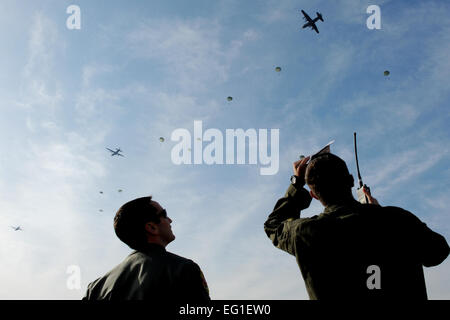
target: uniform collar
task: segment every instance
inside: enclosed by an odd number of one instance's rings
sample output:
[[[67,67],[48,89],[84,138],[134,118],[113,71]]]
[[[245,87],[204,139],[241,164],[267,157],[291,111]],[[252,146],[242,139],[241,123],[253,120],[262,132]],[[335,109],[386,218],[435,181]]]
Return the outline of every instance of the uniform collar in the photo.
[[[157,253],[155,252],[165,253],[166,251],[166,249],[162,246],[158,244],[152,243],[147,243],[147,244],[137,250],[138,251],[149,253]]]
[[[331,214],[340,211],[340,209],[345,208],[354,207],[352,208],[359,207],[360,205],[360,203],[353,199],[347,202],[339,204],[328,205],[324,210],[323,214]]]

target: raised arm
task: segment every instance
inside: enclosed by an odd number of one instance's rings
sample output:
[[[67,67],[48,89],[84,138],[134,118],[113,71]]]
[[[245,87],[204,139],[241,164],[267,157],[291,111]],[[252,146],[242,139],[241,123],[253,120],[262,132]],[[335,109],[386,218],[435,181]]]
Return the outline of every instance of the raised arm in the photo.
[[[277,202],[272,213],[269,216],[264,225],[265,232],[275,246],[295,256],[295,250],[296,232],[301,220],[299,220],[301,210],[308,208],[312,199],[308,191],[302,187],[305,185],[304,175],[309,157],[308,157],[293,163],[294,175],[297,181],[293,184],[290,185],[284,197],[280,198]]]

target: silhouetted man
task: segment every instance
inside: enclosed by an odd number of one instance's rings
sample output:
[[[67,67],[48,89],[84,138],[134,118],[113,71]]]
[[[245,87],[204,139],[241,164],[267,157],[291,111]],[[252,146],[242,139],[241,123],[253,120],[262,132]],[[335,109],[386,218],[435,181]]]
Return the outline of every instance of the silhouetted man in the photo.
[[[135,250],[124,261],[102,277],[89,284],[84,300],[148,300],[171,301],[206,301],[210,300],[207,284],[202,272],[197,264],[191,260],[179,256],[166,251],[165,247],[175,239],[170,225],[172,221],[167,215],[166,210],[162,208],[158,202],[152,201],[151,196],[136,199],[124,204],[117,212],[114,219],[114,227],[116,235],[131,248]]]
[[[275,246],[295,256],[303,277],[310,299],[427,299],[423,268],[438,265],[449,255],[449,247],[444,237],[432,231],[412,213],[396,207],[381,207],[366,191],[370,204],[361,204],[354,199],[351,190],[354,185],[353,177],[349,172],[344,161],[331,153],[326,153],[319,156],[308,157],[293,163],[294,174],[291,178],[291,183],[285,196],[279,199],[264,225],[265,231]],[[325,208],[323,213],[309,218],[300,218],[300,211],[309,207],[312,198],[318,199]],[[304,187],[306,181],[309,188],[309,193]]]

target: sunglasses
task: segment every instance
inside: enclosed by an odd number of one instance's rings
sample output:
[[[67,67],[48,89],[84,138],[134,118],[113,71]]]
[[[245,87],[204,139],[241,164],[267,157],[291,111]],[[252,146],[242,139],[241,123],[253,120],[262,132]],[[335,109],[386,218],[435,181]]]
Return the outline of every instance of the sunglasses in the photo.
[[[167,214],[166,210],[164,208],[158,215],[159,217],[166,218],[168,217]]]

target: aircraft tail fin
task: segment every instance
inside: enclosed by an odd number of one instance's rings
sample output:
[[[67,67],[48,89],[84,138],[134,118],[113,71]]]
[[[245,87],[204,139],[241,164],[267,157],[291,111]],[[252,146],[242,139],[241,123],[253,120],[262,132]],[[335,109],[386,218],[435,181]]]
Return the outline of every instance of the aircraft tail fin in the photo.
[[[321,20],[323,22],[324,21],[322,16],[321,13],[317,12],[316,11],[317,17],[317,18]]]

